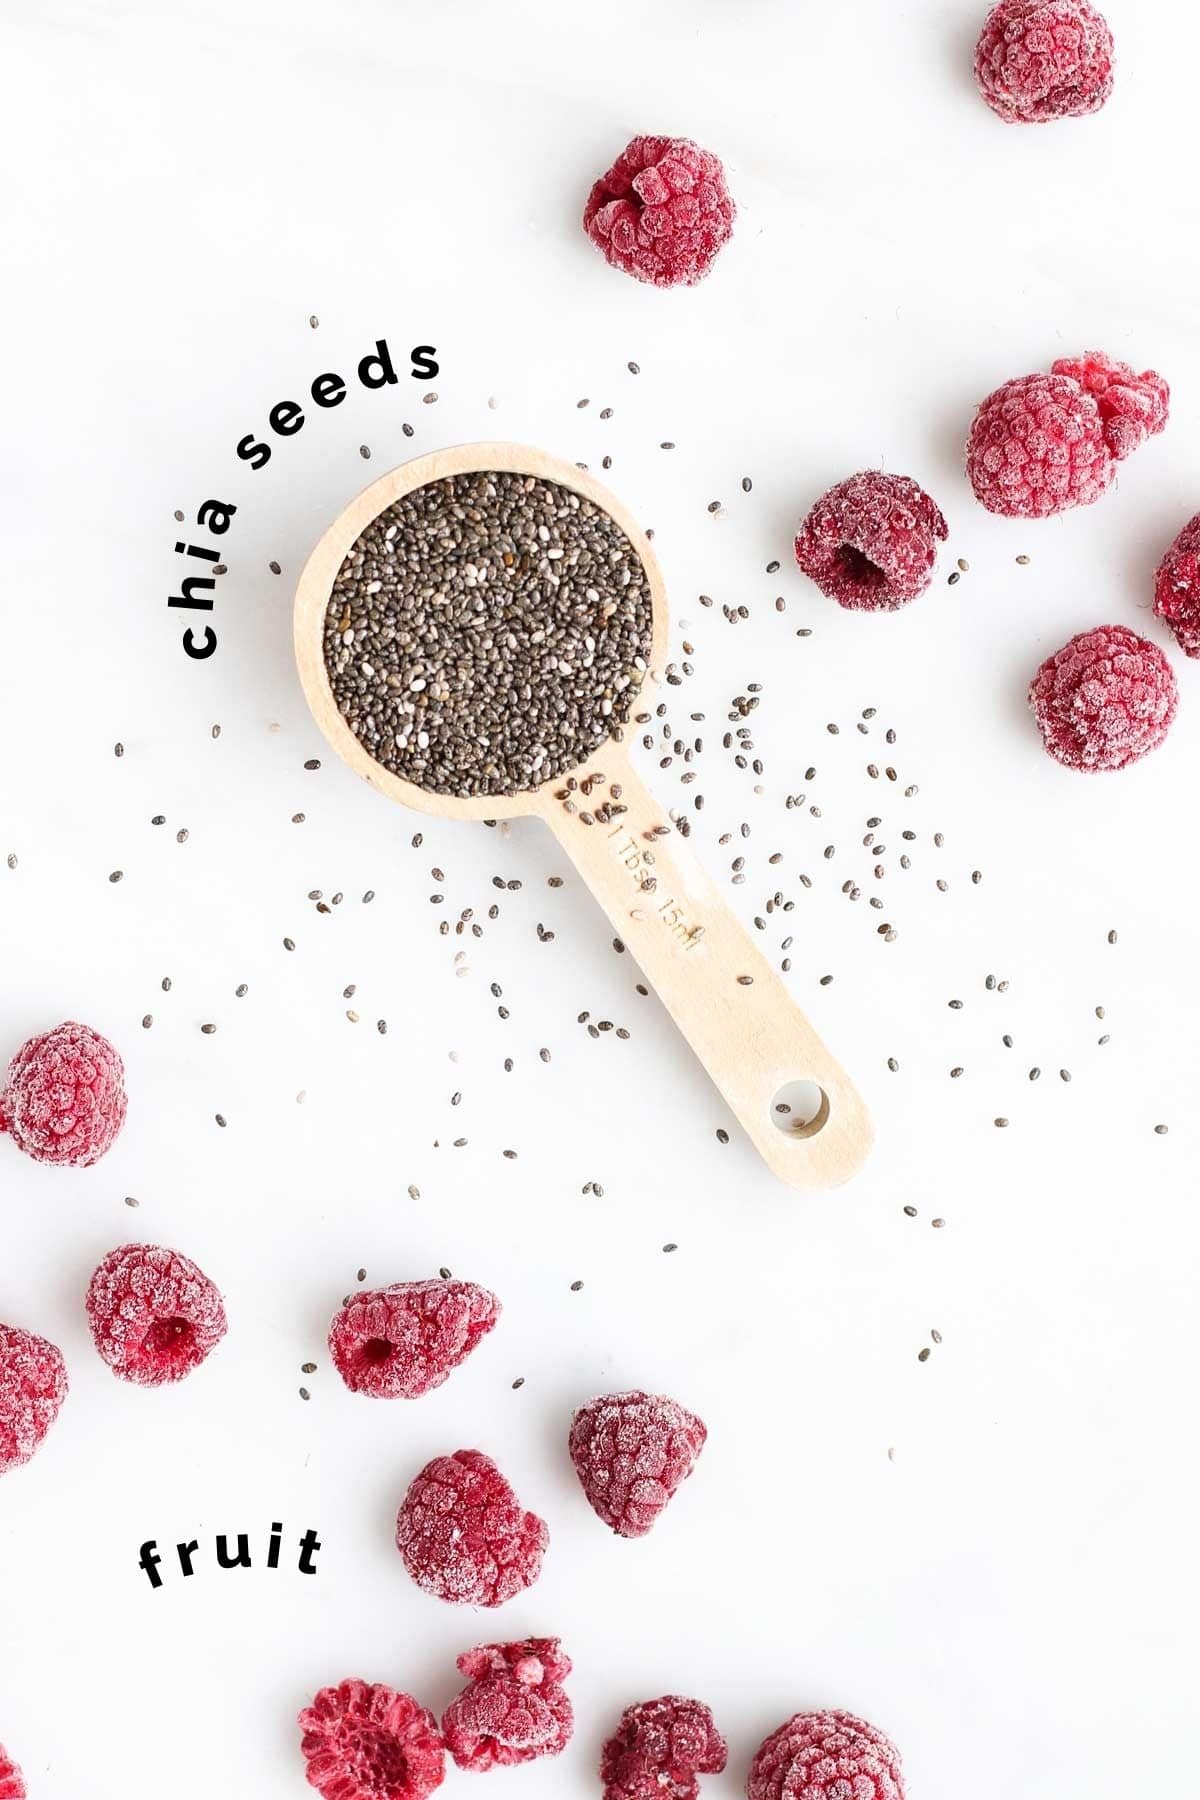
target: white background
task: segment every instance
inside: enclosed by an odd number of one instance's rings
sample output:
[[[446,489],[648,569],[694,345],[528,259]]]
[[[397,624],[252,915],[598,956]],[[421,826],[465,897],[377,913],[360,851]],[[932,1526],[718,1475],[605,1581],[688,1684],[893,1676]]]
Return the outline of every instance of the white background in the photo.
[[[1200,678],[1147,613],[1156,559],[1200,501],[1194,86],[1200,19],[1191,8],[1112,0],[1119,84],[1100,117],[1037,129],[1004,128],[978,100],[969,71],[979,0],[522,4],[11,2],[4,7],[3,774],[0,814],[3,1051],[67,1016],[110,1033],[128,1061],[129,1127],[95,1170],[45,1170],[1,1142],[0,1315],[62,1344],[71,1398],[39,1457],[0,1488],[0,1731],[39,1800],[285,1800],[304,1791],[294,1714],[317,1687],[354,1673],[409,1689],[440,1712],[458,1685],[452,1659],[479,1640],[558,1632],[575,1660],[576,1738],[563,1758],[490,1779],[513,1795],[595,1796],[598,1747],[625,1703],[673,1690],[708,1700],[731,1745],[713,1800],[738,1795],[758,1740],[796,1708],[848,1706],[895,1736],[919,1800],[1109,1800],[1179,1788],[1193,1774],[1196,795]],[[873,1162],[848,1189],[804,1198],[766,1176],[713,1093],[538,825],[500,834],[403,816],[323,754],[290,665],[290,585],[315,537],[358,486],[416,449],[502,433],[599,466],[655,533],[696,674],[670,712],[707,711],[695,848],[720,876],[744,852],[748,879],[729,894],[748,919],[785,888],[794,991],[865,1090],[879,1129]],[[1095,345],[1169,376],[1174,418],[1097,508],[1029,527],[985,515],[960,474],[974,405],[999,382]],[[735,240],[701,289],[658,294],[607,270],[577,225],[587,186],[636,130],[689,134],[723,155],[741,212]],[[394,1506],[428,1456],[479,1444],[553,1530],[542,1582],[498,1615],[469,1616],[420,1595],[391,1547]],[[1075,630],[1117,619],[1170,648],[1182,703],[1168,746],[1123,776],[1080,778],[1046,759],[1023,702],[1032,669]],[[941,501],[953,529],[934,590],[897,617],[843,615],[791,569],[791,531],[827,484],[873,463],[913,474]],[[502,1295],[503,1324],[446,1388],[418,1404],[355,1401],[329,1368],[323,1333],[360,1265],[377,1284],[446,1266]],[[184,1249],[223,1285],[232,1325],[220,1352],[180,1388],[148,1393],[115,1382],[89,1346],[81,1296],[101,1254],[138,1237]],[[620,1543],[586,1509],[564,1452],[572,1406],[625,1385],[671,1392],[705,1416],[712,1436],[695,1476],[648,1541]],[[233,446],[326,368],[348,373],[378,338],[439,346],[436,406],[411,381],[316,416],[253,474]],[[236,502],[209,663],[180,653],[173,515],[215,495]],[[212,1533],[266,1530],[319,1530],[319,1574],[217,1571]],[[719,746],[730,697],[758,679],[762,793]],[[197,1576],[151,1591],[135,1564],[142,1539],[203,1541]],[[438,937],[440,917],[502,908],[481,941]],[[860,841],[873,813],[889,851],[881,884]],[[692,791],[642,758],[668,806]],[[580,1009],[633,1032],[588,1038]],[[328,917],[304,898],[313,887],[347,896]]]

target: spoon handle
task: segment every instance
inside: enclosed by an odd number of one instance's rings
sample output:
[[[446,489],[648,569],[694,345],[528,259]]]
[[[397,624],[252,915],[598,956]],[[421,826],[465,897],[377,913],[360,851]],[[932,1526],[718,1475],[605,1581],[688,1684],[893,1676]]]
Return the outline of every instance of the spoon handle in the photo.
[[[796,1188],[821,1189],[837,1185],[856,1173],[870,1149],[873,1129],[862,1098],[668,820],[663,809],[634,772],[624,751],[609,743],[595,758],[604,768],[603,788],[586,797],[577,789],[564,802],[561,783],[540,791],[536,810],[549,825],[766,1163],[779,1179]],[[789,1084],[814,1083],[821,1090],[818,1107],[787,1111]],[[590,808],[612,805],[614,783],[623,813],[598,821]]]

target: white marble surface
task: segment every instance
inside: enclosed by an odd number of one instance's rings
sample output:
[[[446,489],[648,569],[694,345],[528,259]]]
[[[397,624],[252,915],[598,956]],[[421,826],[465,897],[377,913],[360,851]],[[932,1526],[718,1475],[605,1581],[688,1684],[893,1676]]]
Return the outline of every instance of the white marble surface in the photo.
[[[551,5],[52,1],[6,14],[3,528],[6,598],[0,825],[4,1049],[67,1015],[108,1031],[127,1056],[133,1105],[123,1140],[95,1171],[55,1173],[1,1148],[0,1315],[57,1339],[73,1373],[69,1406],[36,1462],[0,1486],[0,1738],[25,1765],[33,1800],[300,1795],[294,1712],[318,1685],[357,1673],[446,1704],[458,1651],[495,1636],[559,1632],[576,1660],[577,1737],[562,1760],[492,1777],[497,1791],[585,1800],[604,1733],[626,1702],[675,1689],[710,1701],[732,1749],[711,1800],[737,1796],[759,1737],[798,1707],[846,1705],[885,1726],[903,1747],[913,1800],[1109,1800],[1184,1789],[1193,1758],[1196,959],[1197,668],[1176,657],[1183,703],[1169,746],[1122,778],[1074,779],[1044,758],[1022,700],[1031,669],[1074,630],[1112,618],[1144,627],[1156,557],[1200,501],[1193,92],[1200,18],[1185,8],[1112,0],[1119,87],[1098,119],[1028,132],[1003,129],[975,97],[968,64],[981,3]],[[764,1176],[668,1026],[580,888],[536,825],[498,835],[406,818],[321,755],[289,662],[289,583],[328,516],[405,451],[501,432],[598,465],[655,531],[695,673],[672,712],[707,711],[696,850],[721,878],[744,849],[748,880],[729,894],[748,919],[786,888],[794,991],[865,1088],[879,1128],[870,1168],[841,1193],[802,1199]],[[1097,509],[1029,529],[985,516],[962,480],[958,454],[975,402],[1002,380],[1094,344],[1168,374],[1175,417]],[[390,1546],[395,1502],[427,1456],[474,1442],[492,1452],[553,1529],[543,1582],[498,1616],[466,1617],[417,1593]],[[704,288],[658,295],[608,272],[576,225],[587,183],[637,129],[690,133],[724,155],[742,212],[737,238]],[[793,524],[828,482],[878,461],[930,486],[972,571],[893,619],[841,615],[789,567]],[[324,1325],[361,1265],[379,1283],[447,1267],[495,1285],[504,1324],[446,1389],[414,1406],[354,1403],[327,1365]],[[80,1296],[101,1253],[137,1236],[187,1250],[222,1282],[233,1323],[219,1355],[177,1392],[117,1385],[89,1348]],[[710,1447],[656,1536],[634,1546],[608,1537],[584,1506],[563,1452],[573,1404],[627,1384],[672,1391],[709,1420]],[[247,472],[233,445],[326,368],[345,371],[378,338],[439,346],[438,403],[359,393]],[[189,665],[167,607],[176,523],[212,493],[236,501],[211,662]],[[320,1532],[319,1575],[199,1572],[152,1593],[134,1564],[139,1544],[269,1528]],[[521,881],[457,978],[428,893],[484,916],[495,872]],[[758,679],[762,794],[718,746],[730,697]],[[863,821],[879,813],[889,874],[874,883]],[[593,1041],[574,1020],[585,1007],[632,1030]],[[885,913],[842,898],[848,877],[885,897]],[[347,898],[325,918],[304,897],[315,886]],[[735,629],[700,591],[752,611]],[[668,805],[688,792],[643,759]],[[783,809],[800,788],[824,816]]]

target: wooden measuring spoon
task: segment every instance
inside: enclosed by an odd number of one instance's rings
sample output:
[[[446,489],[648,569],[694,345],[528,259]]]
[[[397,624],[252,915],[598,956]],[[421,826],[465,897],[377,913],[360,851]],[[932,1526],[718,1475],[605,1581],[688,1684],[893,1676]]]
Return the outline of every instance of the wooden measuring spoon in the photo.
[[[409,461],[375,481],[347,506],[321,538],[299,578],[294,613],[295,648],[301,682],[316,722],[333,749],[360,775],[387,796],[421,812],[461,819],[499,819],[535,814],[548,824],[767,1164],[779,1178],[797,1188],[820,1189],[838,1184],[856,1172],[870,1148],[872,1133],[864,1102],[770,966],[665,818],[665,810],[634,773],[626,743],[605,742],[574,773],[577,779],[602,770],[590,801],[575,793],[571,812],[560,798],[567,776],[513,796],[449,797],[422,789],[388,771],[367,752],[341,716],[332,695],[324,658],[324,629],[329,596],[348,551],[380,512],[414,489],[466,472],[491,471],[527,474],[585,495],[617,522],[644,566],[652,598],[651,670],[640,692],[648,697],[665,654],[668,624],[665,585],[649,540],[621,502],[585,471],[528,446],[483,442],[440,451]],[[820,1102],[803,1122],[788,1108],[786,1089],[800,1083],[817,1084]],[[607,823],[587,823],[616,783],[625,811]]]

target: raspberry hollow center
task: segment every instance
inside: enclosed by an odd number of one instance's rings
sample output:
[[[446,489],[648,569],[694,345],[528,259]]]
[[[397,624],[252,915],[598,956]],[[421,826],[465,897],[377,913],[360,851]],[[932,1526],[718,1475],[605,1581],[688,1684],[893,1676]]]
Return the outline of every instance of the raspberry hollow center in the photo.
[[[167,1359],[185,1355],[190,1347],[193,1331],[191,1323],[181,1318],[156,1320],[151,1326],[144,1339],[144,1349],[157,1359]]]
[[[402,1747],[387,1732],[364,1730],[356,1734],[351,1755],[353,1771],[364,1800],[401,1800],[409,1791],[409,1760]]]
[[[838,560],[843,577],[860,588],[870,589],[883,587],[886,583],[884,571],[855,546],[845,542],[839,549]]]
[[[362,1348],[362,1356],[364,1361],[373,1365],[379,1365],[389,1360],[395,1348],[389,1340],[379,1337],[374,1337],[366,1341]]]

